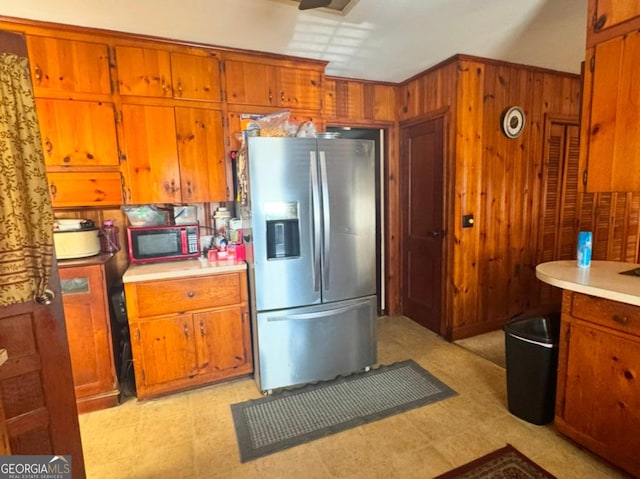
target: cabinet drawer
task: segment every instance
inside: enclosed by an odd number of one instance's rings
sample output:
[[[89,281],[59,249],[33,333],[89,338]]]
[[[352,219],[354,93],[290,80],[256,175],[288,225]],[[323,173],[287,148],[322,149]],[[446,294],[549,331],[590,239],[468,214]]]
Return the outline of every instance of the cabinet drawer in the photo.
[[[136,289],[138,312],[138,316],[142,317],[220,307],[240,303],[243,298],[239,273],[202,277],[198,277],[170,280],[143,282],[136,284]]]
[[[575,293],[574,292],[572,300],[571,312],[572,316],[621,331],[640,336],[640,307],[596,297]]]

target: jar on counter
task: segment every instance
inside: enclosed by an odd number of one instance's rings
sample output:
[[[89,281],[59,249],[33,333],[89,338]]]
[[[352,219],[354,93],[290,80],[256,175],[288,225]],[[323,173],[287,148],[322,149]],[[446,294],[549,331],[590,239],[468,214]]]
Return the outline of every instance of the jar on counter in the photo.
[[[225,207],[218,207],[216,211],[213,216],[214,222],[215,236],[222,236],[228,240],[229,238],[229,227],[231,216],[230,211]]]

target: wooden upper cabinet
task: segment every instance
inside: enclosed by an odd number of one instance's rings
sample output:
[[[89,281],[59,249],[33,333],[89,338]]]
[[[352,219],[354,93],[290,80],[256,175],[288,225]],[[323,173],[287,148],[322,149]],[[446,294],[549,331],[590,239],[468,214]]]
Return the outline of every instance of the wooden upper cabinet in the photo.
[[[599,33],[633,19],[640,17],[640,0],[590,0],[589,7],[589,12],[590,16],[588,24],[588,35],[591,36]]]
[[[282,107],[288,108],[310,110],[320,110],[322,105],[321,88],[321,74],[319,71],[301,68],[277,67],[277,85],[278,105]]]
[[[190,202],[226,201],[227,200],[222,117],[221,111],[198,108],[187,108],[177,107],[175,111],[175,117],[177,136],[177,143],[180,172],[182,201]]]
[[[74,93],[111,94],[111,89],[109,70],[109,58],[107,45],[96,43],[37,36],[27,35],[27,41],[31,74],[35,96],[46,96],[52,92]]]
[[[222,119],[221,111],[211,109],[123,104],[124,152],[127,164],[128,203],[198,202],[221,201],[227,200]]]
[[[227,101],[234,104],[253,105],[277,106],[276,81],[276,67],[268,64],[245,62],[233,60],[225,60],[226,92]]]
[[[68,171],[64,172],[48,172],[47,174],[52,202],[54,208],[82,207],[87,206],[100,207],[119,206],[123,204],[122,185],[122,178],[120,172],[112,171],[81,172],[75,171]]]
[[[634,105],[640,104],[640,83],[636,79],[640,69],[638,62],[640,55],[640,32],[636,31],[598,44],[587,52],[584,92],[581,159],[582,169],[587,171],[586,191],[591,192],[618,191],[640,191],[640,137],[637,132],[640,131],[640,117]]]
[[[325,93],[324,112],[326,117],[339,120],[348,120],[363,121],[370,120],[393,121],[395,117],[396,100],[395,95],[395,87],[388,85],[380,85],[368,82],[334,79],[325,79]]]
[[[220,63],[218,58],[212,55],[206,56],[202,56],[190,54],[171,53],[171,63],[173,94],[175,98],[191,100],[197,100],[217,102],[221,101],[220,74]]]
[[[221,100],[220,83],[220,68],[218,58],[214,55],[201,55],[180,53],[157,49],[126,46],[115,46],[119,94],[149,97],[157,97],[218,102]]]
[[[37,98],[36,105],[43,149],[47,166],[118,166],[119,162],[114,115],[114,107],[112,103],[101,102]]]
[[[160,203],[180,201],[180,178],[176,140],[176,131],[173,107],[122,104],[124,141],[123,148],[127,164],[128,179],[127,183],[128,191],[127,199],[129,203]]]
[[[116,46],[115,48],[119,93],[123,95],[162,97],[172,98],[170,53],[167,51],[147,48],[124,46]]]
[[[295,68],[255,62],[245,62],[237,60],[225,60],[225,68],[227,99],[228,103],[233,104],[268,106],[306,110],[320,110],[322,105],[322,75],[319,70],[308,68]]]

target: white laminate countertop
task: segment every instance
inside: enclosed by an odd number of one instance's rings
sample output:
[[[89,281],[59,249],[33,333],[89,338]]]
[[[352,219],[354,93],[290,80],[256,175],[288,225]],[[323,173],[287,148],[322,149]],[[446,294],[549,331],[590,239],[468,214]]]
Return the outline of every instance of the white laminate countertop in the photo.
[[[639,264],[609,261],[592,261],[589,268],[578,268],[575,260],[545,262],[536,267],[536,277],[544,282],[557,287],[589,295],[640,306],[640,276],[621,275],[620,272],[628,271],[636,268],[640,268]]]
[[[128,283],[155,280],[170,279],[199,276],[231,272],[244,271],[247,267],[245,262],[237,262],[230,260],[222,260],[214,262],[209,262],[204,258],[187,260],[144,264],[133,264],[128,267],[122,277],[123,283]]]

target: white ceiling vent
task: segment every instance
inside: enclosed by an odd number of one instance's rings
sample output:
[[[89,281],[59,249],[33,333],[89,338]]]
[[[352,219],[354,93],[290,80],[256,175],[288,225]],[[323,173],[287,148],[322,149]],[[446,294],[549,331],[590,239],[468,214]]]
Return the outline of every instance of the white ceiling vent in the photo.
[[[313,7],[305,11],[311,11],[315,10],[344,16],[349,12],[358,1],[359,0],[331,0],[328,5],[320,7]],[[273,1],[278,1],[282,3],[287,3],[298,8],[302,0],[272,0]],[[316,2],[305,0],[301,3],[313,4]],[[320,4],[325,2],[317,2]]]

